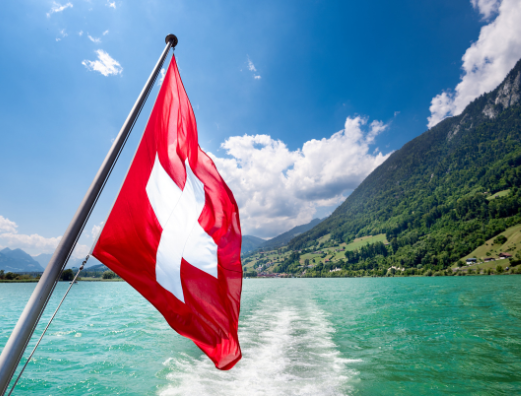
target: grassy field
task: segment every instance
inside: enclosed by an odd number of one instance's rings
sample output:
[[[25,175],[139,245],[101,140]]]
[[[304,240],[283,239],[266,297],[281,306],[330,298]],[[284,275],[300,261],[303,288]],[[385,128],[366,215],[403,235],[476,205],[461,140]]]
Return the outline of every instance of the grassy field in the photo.
[[[508,194],[510,190],[508,189],[490,195],[485,198],[489,200],[490,200],[501,197],[508,195]]]
[[[346,246],[346,250],[354,250],[358,249],[367,244],[371,243],[380,242],[387,243],[386,236],[385,234],[377,234],[379,235],[371,236],[367,236],[355,239],[354,241]]]
[[[509,260],[507,259],[503,259],[501,260],[493,261],[485,263],[475,264],[477,265],[472,265],[468,267],[465,268],[468,269],[472,269],[476,270],[477,269],[482,270],[486,270],[489,268],[495,270],[498,265],[500,265],[504,269],[509,266]]]
[[[519,252],[521,253],[521,224],[509,228],[500,234],[488,240],[469,254],[461,258],[462,262],[469,258],[476,258],[480,261],[487,257],[492,257],[496,259],[496,261],[474,265],[470,267],[474,269],[478,268],[482,269],[495,268],[498,264],[504,267],[509,266],[509,260],[505,259],[503,260],[499,260],[499,252],[508,253],[514,256]],[[494,244],[494,240],[500,235],[506,236],[507,240],[504,244]],[[456,263],[451,267],[456,267],[458,263]]]

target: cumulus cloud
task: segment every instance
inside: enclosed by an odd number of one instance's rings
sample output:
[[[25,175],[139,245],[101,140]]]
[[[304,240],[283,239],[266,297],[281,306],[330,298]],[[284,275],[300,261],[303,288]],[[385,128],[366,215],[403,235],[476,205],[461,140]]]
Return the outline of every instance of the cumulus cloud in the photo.
[[[521,2],[514,0],[493,1],[489,0],[472,0],[472,4],[486,17],[493,15],[497,9],[498,16],[487,25],[482,27],[478,40],[469,47],[462,58],[463,62],[463,74],[460,82],[453,91],[449,90],[443,92],[432,99],[430,109],[431,115],[428,119],[428,128],[432,127],[447,117],[459,115],[470,102],[480,95],[496,88],[521,57]]]
[[[62,238],[61,236],[48,238],[37,234],[32,234],[30,235],[18,233],[18,225],[14,222],[0,215],[0,247],[8,247],[13,249],[20,248],[28,253],[36,255],[43,253],[53,253]],[[73,254],[76,257],[81,257],[87,255],[89,248],[85,245],[77,244]]]
[[[492,16],[496,14],[498,11],[499,6],[501,2],[500,0],[471,0],[471,3],[475,9],[477,9],[482,15],[484,19],[488,19]]]
[[[90,253],[90,249],[89,246],[81,244],[77,244],[74,249],[72,255],[73,257],[78,258],[84,258],[87,256],[86,255]]]
[[[313,219],[318,207],[337,205],[345,199],[344,193],[351,191],[374,169],[389,157],[378,151],[371,153],[370,147],[377,135],[388,128],[382,121],[374,121],[369,124],[367,119],[360,117],[347,117],[344,129],[327,138],[307,141],[301,148],[293,151],[288,148],[285,143],[266,135],[249,135],[230,137],[222,145],[229,157],[224,159],[210,154],[216,165],[233,192],[240,208],[241,222],[244,234],[252,234],[262,237],[271,237],[298,225],[306,223]]]
[[[116,5],[115,1],[113,2],[107,1],[107,4],[106,5],[112,8],[116,9]]]
[[[94,61],[85,60],[81,63],[90,71],[96,71],[100,72],[103,76],[116,75],[122,73],[123,69],[120,64],[109,55],[109,54],[102,50],[97,50],[98,60]]]
[[[62,237],[47,238],[37,234],[27,235],[18,233],[18,225],[14,222],[0,215],[0,244],[5,247],[26,249],[33,250],[38,250],[41,252],[52,252],[56,247]]]
[[[16,233],[17,231],[17,227],[18,227],[16,223],[0,215],[0,233],[8,232],[9,233]]]
[[[0,233],[0,240],[4,246],[25,249],[38,249],[44,252],[50,252],[54,250],[60,241],[61,237],[55,237],[47,238],[37,234],[32,234],[30,235],[14,233]]]
[[[49,17],[54,13],[56,13],[63,12],[65,9],[74,7],[73,6],[73,4],[69,2],[64,5],[58,4],[60,3],[53,2],[53,5],[51,9],[46,15]]]
[[[96,239],[99,233],[101,232],[104,222],[102,222],[98,225],[95,225],[92,227],[91,234],[92,239]]]

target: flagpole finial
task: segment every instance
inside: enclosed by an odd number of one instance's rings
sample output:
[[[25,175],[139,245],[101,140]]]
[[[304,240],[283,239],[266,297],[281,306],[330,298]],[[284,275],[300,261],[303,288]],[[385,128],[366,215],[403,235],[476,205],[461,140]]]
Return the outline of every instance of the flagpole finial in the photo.
[[[172,48],[175,48],[178,43],[178,39],[176,35],[172,34],[170,34],[165,37],[165,43],[173,42],[172,43]]]

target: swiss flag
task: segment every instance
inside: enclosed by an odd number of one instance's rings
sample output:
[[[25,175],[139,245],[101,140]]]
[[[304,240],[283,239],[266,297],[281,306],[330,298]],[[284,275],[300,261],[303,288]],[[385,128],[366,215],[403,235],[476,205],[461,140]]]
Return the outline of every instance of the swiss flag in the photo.
[[[182,335],[191,339],[205,352],[218,368],[224,370],[232,368],[242,357],[237,335],[242,281],[242,270],[240,258],[241,234],[238,208],[232,193],[223,180],[209,156],[199,147],[195,116],[181,80],[174,56],[168,69],[137,152],[116,201],[93,250],[93,255],[129,283],[158,309],[172,328]]]

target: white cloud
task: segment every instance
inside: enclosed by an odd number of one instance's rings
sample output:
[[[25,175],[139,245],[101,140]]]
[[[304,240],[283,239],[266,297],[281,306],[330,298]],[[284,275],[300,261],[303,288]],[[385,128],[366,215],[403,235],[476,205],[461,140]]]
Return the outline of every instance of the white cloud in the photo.
[[[107,6],[111,7],[112,8],[116,9],[116,5],[115,1],[113,2],[107,1]]]
[[[102,222],[98,225],[95,225],[92,227],[91,234],[92,239],[98,238],[97,237],[100,232],[101,232],[104,222]]]
[[[261,79],[261,76],[257,74],[254,74],[258,71],[257,70],[255,66],[248,56],[247,61],[247,66],[249,71],[253,72],[253,75],[254,79]]]
[[[120,64],[109,55],[109,54],[102,50],[97,50],[98,60],[94,61],[85,60],[81,63],[86,66],[88,70],[92,71],[96,71],[100,72],[103,76],[116,75],[122,73],[123,69]]]
[[[0,233],[6,232],[11,233],[16,233],[17,231],[17,227],[18,227],[16,223],[0,215]]]
[[[8,247],[11,247],[25,249],[37,249],[49,253],[53,251],[56,247],[61,239],[61,237],[55,237],[47,238],[37,234],[25,235],[27,234],[21,234],[10,232],[12,233],[0,233],[0,241]]]
[[[73,257],[80,258],[85,258],[87,254],[91,253],[90,252],[90,250],[89,246],[80,244],[77,244],[74,249],[72,255]]]
[[[107,30],[103,32],[103,36],[107,35],[109,32],[109,30]]]
[[[18,225],[14,222],[0,215],[0,248],[7,247],[14,249],[20,248],[30,254],[37,255],[43,253],[53,253],[62,238],[61,236],[48,238],[37,234],[32,234],[30,235],[18,233]],[[77,244],[72,256],[79,257],[85,256],[88,253],[89,249],[86,245]]]
[[[36,234],[29,235],[23,234],[19,234],[17,229],[18,225],[14,222],[0,215],[0,244],[5,247],[26,249],[49,253],[53,252],[62,237],[47,238]]]
[[[163,68],[160,70],[160,74],[157,85],[160,86],[161,86],[163,82],[166,75],[166,70],[167,69]]]
[[[499,5],[497,17],[487,25],[482,27],[478,40],[471,45],[467,50],[462,58],[463,62],[462,68],[464,72],[460,82],[453,91],[447,90],[433,98],[430,107],[431,115],[428,119],[428,127],[431,128],[445,118],[450,116],[459,115],[469,103],[480,95],[496,88],[521,57],[521,2],[517,0],[490,1],[481,0],[473,1],[483,15],[492,15],[494,8]]]
[[[253,71],[251,72],[256,72],[257,70],[251,60],[248,57],[248,70]]]
[[[54,13],[62,12],[63,11],[68,8],[72,8],[73,6],[73,4],[69,2],[64,5],[58,4],[60,3],[53,2],[53,5],[51,9],[46,15],[49,17]]]
[[[82,36],[83,35],[83,31],[81,31],[77,33],[79,34],[77,35]]]
[[[482,14],[484,19],[488,19],[489,18],[498,12],[498,9],[501,2],[501,0],[471,0],[471,3],[473,6],[475,8]]]
[[[318,207],[337,205],[345,199],[343,194],[354,189],[368,174],[388,157],[380,152],[370,153],[370,147],[376,136],[388,127],[380,121],[374,121],[367,126],[367,118],[347,118],[344,129],[327,138],[307,141],[299,150],[291,151],[282,141],[274,139],[267,135],[249,135],[230,137],[222,145],[230,158],[221,158],[210,154],[223,177],[233,192],[240,209],[241,222],[244,234],[252,234],[262,237],[271,237],[298,225],[309,222],[313,217]]]
[[[101,39],[99,38],[95,38],[90,35],[88,35],[88,37],[92,42],[96,43],[100,43],[101,41]]]

